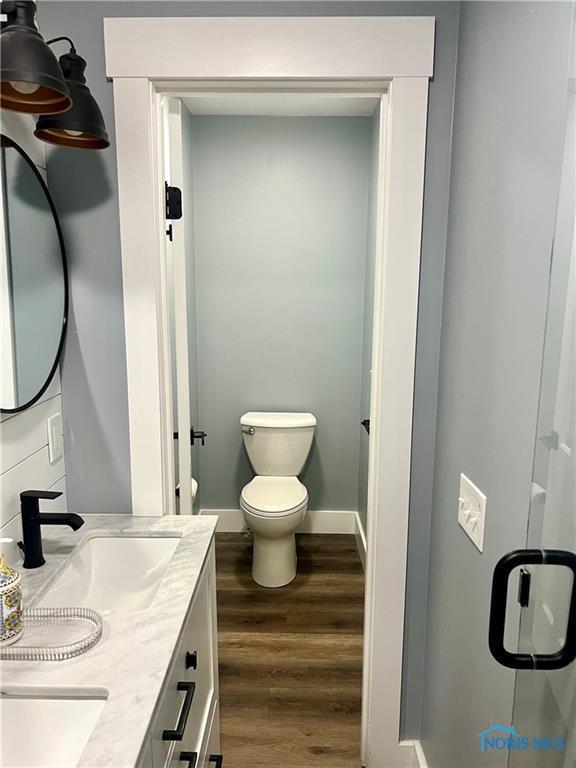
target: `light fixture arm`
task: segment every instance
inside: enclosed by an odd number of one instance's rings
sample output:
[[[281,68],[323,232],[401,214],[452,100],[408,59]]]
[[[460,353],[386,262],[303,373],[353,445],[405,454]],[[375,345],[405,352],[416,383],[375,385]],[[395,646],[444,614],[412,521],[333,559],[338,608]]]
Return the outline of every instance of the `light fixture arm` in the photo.
[[[46,42],[47,45],[51,45],[61,41],[67,41],[70,45],[70,52],[75,54],[76,50],[75,46],[73,42],[69,37],[65,36],[60,36],[47,41]]]

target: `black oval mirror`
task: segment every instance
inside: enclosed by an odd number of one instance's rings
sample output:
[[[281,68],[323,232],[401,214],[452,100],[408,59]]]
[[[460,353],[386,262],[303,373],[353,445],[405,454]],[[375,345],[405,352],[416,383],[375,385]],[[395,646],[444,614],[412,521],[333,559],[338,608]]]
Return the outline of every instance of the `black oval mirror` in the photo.
[[[0,134],[1,191],[2,197],[0,228],[0,354],[1,358],[0,411],[14,413],[26,409],[39,399],[48,387],[58,365],[64,341],[68,310],[68,282],[66,258],[61,228],[51,196],[41,173],[23,149],[9,137]]]

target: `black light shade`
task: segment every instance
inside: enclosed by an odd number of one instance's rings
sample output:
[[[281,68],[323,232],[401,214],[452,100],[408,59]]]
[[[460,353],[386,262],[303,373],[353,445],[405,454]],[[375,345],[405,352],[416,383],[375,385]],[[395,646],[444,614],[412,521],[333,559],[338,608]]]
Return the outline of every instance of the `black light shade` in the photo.
[[[67,112],[60,114],[42,114],[37,123],[35,133],[36,137],[49,143],[75,148],[86,149],[105,149],[110,143],[101,111],[96,101],[85,84],[84,72],[87,62],[73,51],[60,57],[60,63],[74,104]]]
[[[0,107],[14,111],[35,114],[54,114],[63,112],[69,109],[72,103],[70,93],[61,68],[54,54],[42,38],[35,25],[36,3],[29,0],[15,0],[15,2],[2,2],[2,11],[7,13],[8,20],[2,24],[0,39],[1,52],[0,73]]]

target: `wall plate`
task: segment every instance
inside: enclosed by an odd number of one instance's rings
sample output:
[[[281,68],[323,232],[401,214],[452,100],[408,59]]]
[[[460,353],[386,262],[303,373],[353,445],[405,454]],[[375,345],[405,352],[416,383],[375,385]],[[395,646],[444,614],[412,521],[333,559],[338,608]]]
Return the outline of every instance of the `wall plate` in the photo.
[[[486,507],[486,497],[475,484],[471,481],[464,474],[460,474],[460,485],[458,511],[458,522],[468,536],[481,553],[483,550]]]
[[[50,463],[54,463],[60,459],[64,453],[64,444],[62,414],[59,412],[47,419],[48,444],[49,452],[49,459]]]

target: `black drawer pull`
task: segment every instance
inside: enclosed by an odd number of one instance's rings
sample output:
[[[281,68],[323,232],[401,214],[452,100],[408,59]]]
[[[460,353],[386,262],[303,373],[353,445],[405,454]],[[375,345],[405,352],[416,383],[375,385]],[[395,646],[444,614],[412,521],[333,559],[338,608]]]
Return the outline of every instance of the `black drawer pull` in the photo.
[[[162,740],[169,741],[181,741],[183,738],[192,703],[194,696],[196,684],[193,682],[178,682],[177,687],[177,691],[185,691],[186,693],[176,728],[173,730],[167,729],[162,732]]]
[[[179,761],[189,761],[188,768],[196,768],[197,762],[197,758],[198,756],[196,752],[181,752],[179,756]]]
[[[209,764],[210,763],[214,763],[216,767],[217,768],[222,768],[223,762],[223,755],[210,755],[208,759]]]
[[[197,651],[192,652],[186,651],[185,663],[186,669],[192,668],[193,670],[197,670]]]

